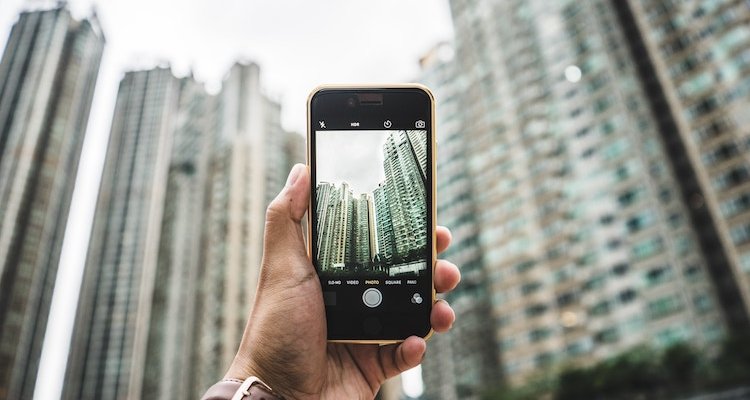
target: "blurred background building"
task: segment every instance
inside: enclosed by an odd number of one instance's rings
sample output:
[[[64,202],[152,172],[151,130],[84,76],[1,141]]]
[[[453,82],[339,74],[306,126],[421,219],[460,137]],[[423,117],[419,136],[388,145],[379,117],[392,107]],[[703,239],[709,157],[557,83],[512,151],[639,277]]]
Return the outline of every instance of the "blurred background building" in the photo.
[[[264,94],[261,87],[259,65],[252,63],[236,63],[230,70],[218,95],[217,128],[210,160],[202,250],[203,270],[200,282],[200,305],[198,309],[198,335],[196,362],[200,370],[191,384],[191,393],[203,392],[222,375],[235,356],[254,299],[262,253],[265,208],[285,184],[287,174],[294,163],[305,161],[304,138],[298,134],[286,131],[281,126],[279,104]]]
[[[63,399],[139,397],[144,376],[147,344],[154,288],[167,282],[155,282],[170,161],[184,85],[168,68],[156,68],[152,70],[129,72],[121,81],[112,127],[79,301],[65,382]]]
[[[420,59],[423,72],[421,80],[433,90],[438,102],[436,123],[439,147],[437,154],[437,216],[440,224],[450,227],[453,237],[451,247],[440,257],[448,259],[461,267],[462,283],[448,296],[448,300],[454,309],[458,318],[454,328],[448,333],[434,335],[430,340],[429,354],[424,358],[422,370],[425,388],[424,398],[464,398],[470,396],[489,382],[496,382],[501,376],[492,313],[490,308],[488,278],[479,238],[479,226],[475,198],[479,188],[473,186],[472,176],[468,169],[468,162],[472,157],[467,151],[466,131],[463,124],[470,116],[464,114],[468,109],[462,107],[467,80],[459,78],[453,48],[449,43],[441,43]]]
[[[439,106],[438,219],[454,229],[454,244],[446,256],[461,264],[465,283],[450,296],[459,317],[455,330],[435,342],[424,363],[425,398],[476,398],[493,385],[550,384],[562,368],[598,363],[644,343],[661,349],[685,340],[702,348],[713,348],[731,329],[747,329],[747,268],[743,268],[742,250],[747,243],[744,198],[748,197],[747,114],[750,45],[749,8],[742,2],[700,1],[450,1],[456,35],[454,49],[444,45],[423,58],[424,79],[444,101]],[[482,321],[492,340],[479,351],[471,347],[483,335],[460,336],[476,323],[464,305],[479,313],[482,301],[490,301],[488,320]],[[497,351],[496,362],[461,364],[461,359],[478,355]],[[463,293],[473,286],[473,273],[488,286],[477,285],[477,298]],[[501,367],[494,379],[480,379],[481,372]],[[461,256],[478,250],[475,264]],[[473,105],[457,112],[454,103]]]
[[[302,137],[281,129],[279,105],[262,94],[257,64],[237,64],[232,68],[219,96],[211,96],[192,77],[176,78],[168,67],[127,73],[121,82],[80,300],[64,390],[64,398],[172,398],[177,392],[187,396],[204,391],[220,377],[233,358],[252,304],[260,262],[265,207],[284,184],[287,170],[304,158]]]
[[[95,15],[78,22],[64,6],[49,10],[22,12],[13,27],[0,62],[0,399],[30,398],[33,393],[41,351],[78,164],[104,44],[104,38]]]

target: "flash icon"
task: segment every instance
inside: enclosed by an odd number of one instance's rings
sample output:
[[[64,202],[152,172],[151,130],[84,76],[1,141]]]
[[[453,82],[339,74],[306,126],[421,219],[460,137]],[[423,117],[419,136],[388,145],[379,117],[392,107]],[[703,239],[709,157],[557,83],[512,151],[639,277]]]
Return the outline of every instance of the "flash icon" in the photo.
[[[325,129],[326,127],[325,122],[321,120],[322,121],[319,121],[320,128]]]

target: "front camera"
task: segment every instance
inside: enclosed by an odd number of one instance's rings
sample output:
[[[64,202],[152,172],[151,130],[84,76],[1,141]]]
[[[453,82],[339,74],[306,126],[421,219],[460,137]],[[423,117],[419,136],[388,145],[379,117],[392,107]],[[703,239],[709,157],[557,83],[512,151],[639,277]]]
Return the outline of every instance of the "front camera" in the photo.
[[[350,108],[356,107],[357,103],[354,97],[350,97],[348,98],[347,99],[347,106]]]

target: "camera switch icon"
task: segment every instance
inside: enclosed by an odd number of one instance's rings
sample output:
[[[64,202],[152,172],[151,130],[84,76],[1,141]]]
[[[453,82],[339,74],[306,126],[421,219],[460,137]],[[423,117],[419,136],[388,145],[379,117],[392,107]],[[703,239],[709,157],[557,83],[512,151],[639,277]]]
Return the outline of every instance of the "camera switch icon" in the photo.
[[[426,124],[425,121],[421,120],[419,120],[415,122],[415,127],[418,128],[425,128]]]
[[[384,121],[384,124],[383,124],[385,128],[391,128],[392,124],[393,123],[389,120]]]

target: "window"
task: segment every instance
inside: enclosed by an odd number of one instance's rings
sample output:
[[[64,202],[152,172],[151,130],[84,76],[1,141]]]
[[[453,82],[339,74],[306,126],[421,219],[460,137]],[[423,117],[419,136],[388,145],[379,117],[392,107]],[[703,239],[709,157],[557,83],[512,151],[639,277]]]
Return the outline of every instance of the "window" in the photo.
[[[586,350],[583,343],[579,341],[580,342],[576,342],[569,344],[566,348],[566,352],[569,356],[573,357],[578,356],[586,352]]]
[[[658,237],[654,237],[642,241],[634,245],[632,249],[632,253],[636,259],[644,259],[652,256],[662,251],[664,246],[662,238]]]
[[[618,197],[618,203],[623,207],[627,207],[631,205],[638,199],[639,195],[639,189],[630,189],[621,193]]]
[[[532,283],[527,283],[523,285],[522,284],[521,290],[522,294],[527,295],[535,292],[541,287],[541,283],[537,282],[530,282]]]
[[[673,228],[678,228],[681,224],[681,216],[677,213],[672,213],[668,218],[670,226]]]
[[[647,227],[652,225],[654,221],[654,217],[652,212],[647,210],[641,213],[630,218],[626,223],[629,232],[634,233],[639,231]]]
[[[615,130],[615,124],[611,121],[606,121],[606,122],[602,124],[601,128],[602,132],[604,135],[608,135],[614,132]]]
[[[701,294],[694,297],[693,302],[695,307],[698,312],[703,313],[710,311],[713,307],[712,301],[708,295],[704,294]]]
[[[632,289],[626,289],[622,291],[621,291],[618,296],[621,303],[625,304],[629,303],[633,300],[634,300],[636,296],[636,292]]]
[[[659,344],[666,347],[679,342],[686,340],[690,335],[688,328],[681,326],[674,326],[663,330],[658,333],[656,337]]]
[[[610,311],[610,303],[606,300],[605,300],[598,303],[589,309],[588,314],[592,316],[600,316],[608,314]]]
[[[612,267],[612,273],[617,276],[621,276],[626,274],[629,270],[629,265],[625,263],[620,263]]]
[[[521,273],[527,271],[533,267],[534,267],[535,263],[535,262],[530,260],[528,261],[522,262],[516,265],[515,268],[518,273]]]
[[[525,311],[527,316],[531,318],[539,316],[545,313],[546,312],[548,307],[544,304],[536,304],[529,307],[527,307]]]
[[[608,328],[598,332],[594,336],[594,340],[599,343],[613,343],[619,340],[619,333],[617,329],[613,327],[614,328]]]
[[[550,329],[546,328],[538,328],[540,329],[535,329],[529,332],[529,340],[532,342],[537,342],[545,339],[549,337],[552,333]]]
[[[709,140],[719,136],[726,131],[730,129],[731,123],[727,120],[723,118],[717,118],[712,120],[697,130],[697,135],[700,140],[703,141]]]
[[[730,217],[746,211],[750,209],[750,194],[746,193],[743,193],[738,196],[722,202],[720,206],[722,214],[726,217]]]
[[[746,182],[750,180],[750,172],[746,166],[742,165],[734,168],[729,171],[721,176],[717,180],[716,184],[719,186],[718,189],[722,189],[728,187],[732,187],[737,186]]]
[[[549,352],[545,352],[538,354],[535,358],[535,362],[537,367],[546,367],[550,365],[553,361],[553,354]]]
[[[594,110],[597,114],[605,111],[611,106],[612,100],[608,97],[603,97],[598,99],[597,99],[594,104]]]
[[[707,97],[698,102],[695,106],[691,107],[686,111],[688,115],[689,119],[697,119],[712,112],[718,108],[719,108],[719,101],[714,97]]]
[[[659,319],[675,313],[683,309],[683,305],[679,297],[675,295],[670,295],[648,303],[647,308],[647,312],[650,319]]]
[[[731,159],[740,154],[738,147],[735,143],[731,142],[727,142],[720,145],[716,147],[710,151],[704,153],[702,158],[704,163],[708,165],[712,165],[718,163]]]
[[[569,292],[561,294],[557,298],[557,303],[559,307],[564,307],[569,305],[573,303],[577,300],[577,296],[575,292]]]
[[[691,282],[695,282],[700,280],[701,270],[698,266],[694,264],[689,264],[691,265],[686,266],[683,272],[684,276]]]
[[[584,283],[582,289],[583,291],[587,291],[596,289],[600,288],[604,286],[605,278],[602,276],[595,276],[590,279]]]
[[[678,255],[683,256],[687,254],[693,246],[693,241],[689,236],[685,235],[680,235],[675,242],[675,247]]]
[[[669,266],[660,266],[652,268],[646,272],[645,277],[647,286],[654,286],[662,283],[669,279],[671,275],[671,270]]]

